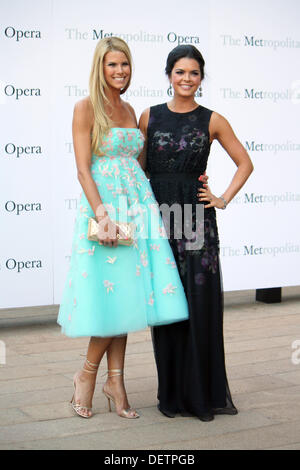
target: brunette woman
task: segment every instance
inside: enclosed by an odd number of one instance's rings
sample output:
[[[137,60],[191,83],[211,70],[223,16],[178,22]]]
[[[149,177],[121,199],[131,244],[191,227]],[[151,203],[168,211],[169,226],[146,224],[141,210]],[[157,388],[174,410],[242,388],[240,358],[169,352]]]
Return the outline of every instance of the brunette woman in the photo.
[[[169,102],[146,109],[141,116],[139,126],[145,136],[146,146],[140,158],[141,165],[147,170],[155,196],[159,204],[181,206],[183,215],[188,206],[192,213],[192,233],[197,243],[184,233],[184,214],[179,222],[174,216],[170,224],[170,242],[184,287],[189,307],[189,320],[180,323],[153,328],[153,342],[158,373],[158,398],[160,411],[171,418],[177,413],[194,415],[205,421],[211,421],[216,414],[237,414],[232,400],[227,380],[225,364],[223,338],[223,300],[219,258],[219,241],[215,210],[224,210],[247,180],[253,169],[249,156],[235,135],[229,123],[223,116],[200,105],[194,99],[204,77],[204,61],[202,55],[194,46],[183,45],[177,47],[170,52],[165,70],[174,91],[173,99]],[[198,177],[205,172],[213,139],[218,141],[236,165],[237,169],[232,180],[221,196],[214,195],[208,186],[200,183]],[[199,202],[204,206],[203,231],[199,225],[201,217]],[[204,242],[202,248],[200,240],[204,234]]]

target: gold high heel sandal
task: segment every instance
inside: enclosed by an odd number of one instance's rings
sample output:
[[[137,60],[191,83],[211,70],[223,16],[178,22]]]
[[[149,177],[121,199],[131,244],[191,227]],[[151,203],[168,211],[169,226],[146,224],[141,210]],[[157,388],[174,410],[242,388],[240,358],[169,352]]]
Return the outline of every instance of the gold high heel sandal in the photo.
[[[116,413],[121,417],[131,419],[136,419],[140,417],[140,415],[134,409],[130,408],[126,409],[122,409],[119,413]],[[106,397],[108,401],[108,408],[110,413],[112,411],[110,402],[111,400],[114,404],[116,409],[116,405],[114,397],[105,391],[103,386],[103,393]],[[108,378],[116,376],[120,376],[123,375],[123,370],[119,369],[112,369],[107,371],[108,377]],[[108,374],[112,372],[115,372],[115,374]]]
[[[76,373],[73,379],[74,392],[72,398],[70,402],[72,408],[77,415],[84,418],[90,418],[94,415],[90,415],[82,413],[82,411],[88,412],[93,410],[91,409],[93,408],[89,408],[82,405],[74,401],[76,389],[76,377]],[[97,373],[99,364],[95,364],[86,359],[87,364],[92,370],[83,367],[83,370],[87,372],[92,374],[96,374]]]

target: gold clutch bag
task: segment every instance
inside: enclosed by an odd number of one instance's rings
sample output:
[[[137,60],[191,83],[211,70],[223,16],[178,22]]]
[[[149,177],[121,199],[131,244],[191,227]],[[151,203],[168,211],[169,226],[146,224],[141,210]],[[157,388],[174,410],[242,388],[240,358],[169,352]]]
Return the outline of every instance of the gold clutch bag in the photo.
[[[124,235],[117,234],[118,242],[120,245],[124,245],[128,246],[132,245],[134,240],[135,224],[131,223],[120,222],[112,221],[121,230]],[[88,240],[93,241],[99,242],[99,239],[97,235],[99,230],[99,226],[97,221],[94,217],[90,217],[88,223],[88,232],[87,236]]]

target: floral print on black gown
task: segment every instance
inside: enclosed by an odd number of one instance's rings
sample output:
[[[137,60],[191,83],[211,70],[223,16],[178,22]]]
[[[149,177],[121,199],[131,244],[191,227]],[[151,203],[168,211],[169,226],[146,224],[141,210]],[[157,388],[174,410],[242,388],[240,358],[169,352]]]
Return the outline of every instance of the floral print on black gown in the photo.
[[[219,260],[219,242],[215,208],[204,209],[204,243],[201,249],[193,250],[186,249],[187,239],[183,236],[179,239],[173,222],[169,224],[170,242],[186,294],[189,307],[189,320],[165,326],[153,327],[152,334],[155,357],[158,373],[158,398],[160,411],[172,418],[177,412],[186,415],[195,415],[202,419],[209,418],[216,414],[234,414],[238,413],[232,401],[227,381],[225,365],[223,337],[223,298]],[[176,113],[169,110],[167,103],[151,107],[148,127],[147,170],[156,199],[160,205],[165,203],[171,206],[175,203],[180,204],[183,210],[184,204],[189,204],[192,209],[192,230],[196,232],[196,209],[198,188],[202,186],[197,177],[205,172],[210,149],[210,145],[208,128],[212,111],[201,106],[187,113]]]

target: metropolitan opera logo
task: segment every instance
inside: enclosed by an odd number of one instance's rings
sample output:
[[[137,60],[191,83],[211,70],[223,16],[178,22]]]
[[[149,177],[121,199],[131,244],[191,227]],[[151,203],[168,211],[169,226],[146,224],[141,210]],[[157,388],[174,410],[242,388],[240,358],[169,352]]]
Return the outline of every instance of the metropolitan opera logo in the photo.
[[[239,248],[230,246],[226,246],[220,247],[220,255],[223,257],[228,257],[251,256],[267,256],[276,257],[284,254],[299,253],[300,251],[300,245],[287,242],[285,244],[277,246],[257,246],[253,244],[245,245]]]
[[[42,147],[38,145],[27,145],[25,146],[21,145],[17,145],[13,143],[9,143],[5,145],[4,150],[6,154],[13,157],[18,158],[25,156],[40,155],[42,154]]]
[[[41,31],[33,30],[17,29],[12,26],[9,26],[5,28],[4,33],[5,37],[9,39],[13,39],[18,42],[23,39],[41,39]]]
[[[267,101],[271,102],[276,103],[284,101],[291,101],[294,99],[294,95],[291,89],[287,88],[283,90],[261,90],[253,88],[245,88],[244,90],[240,90],[234,89],[230,87],[220,88],[220,93],[222,98],[228,100],[237,100],[260,101]]]
[[[254,192],[245,192],[244,195],[236,195],[232,201],[232,205],[239,205],[243,204],[252,205],[263,205],[267,204],[272,206],[276,206],[280,204],[291,203],[300,203],[300,193],[288,192],[287,191],[283,193],[273,193],[265,194]]]
[[[4,87],[4,92],[5,96],[15,98],[13,99],[19,100],[20,98],[33,97],[40,97],[41,95],[41,90],[38,88],[19,88],[11,84],[9,84]]]
[[[31,269],[42,268],[42,261],[40,260],[29,260],[23,261],[17,260],[13,258],[11,258],[6,261],[5,265],[8,270],[16,271],[19,273],[24,269]]]
[[[19,215],[23,212],[31,212],[42,211],[42,207],[41,203],[17,203],[14,201],[10,200],[5,203],[4,207],[7,212],[12,213],[16,215]]]
[[[141,31],[123,32],[117,32],[109,31],[109,29],[94,28],[92,31],[82,30],[76,27],[77,28],[65,28],[65,32],[67,40],[74,40],[78,41],[87,40],[91,40],[98,41],[104,38],[111,37],[118,37],[122,39],[128,43],[133,42],[151,42],[149,43],[163,42],[163,34],[158,34],[152,33],[140,30]]]
[[[269,48],[275,51],[279,49],[295,49],[300,48],[300,41],[288,37],[284,39],[268,39],[259,37],[252,35],[245,35],[242,37],[235,37],[230,34],[220,34],[221,41],[223,46],[236,47],[242,47],[265,48]]]
[[[200,37],[194,34],[181,34],[173,31],[163,34],[144,31],[118,32],[109,30],[111,28],[95,28],[91,31],[81,30],[77,27],[74,28],[65,28],[65,33],[68,40],[84,41],[85,40],[94,40],[98,41],[104,38],[111,37],[118,37],[129,43],[135,42],[146,43],[163,43],[165,40],[170,43],[175,45],[188,44],[198,45],[202,43]]]
[[[254,140],[250,141],[246,141],[245,144],[245,148],[250,152],[267,152],[271,153],[275,155],[282,152],[299,152],[300,150],[300,144],[288,140],[288,141],[280,143],[279,142],[275,143],[263,143]]]

